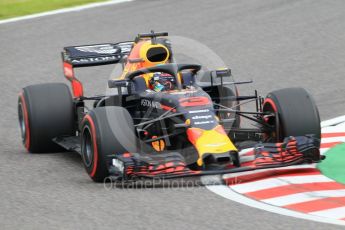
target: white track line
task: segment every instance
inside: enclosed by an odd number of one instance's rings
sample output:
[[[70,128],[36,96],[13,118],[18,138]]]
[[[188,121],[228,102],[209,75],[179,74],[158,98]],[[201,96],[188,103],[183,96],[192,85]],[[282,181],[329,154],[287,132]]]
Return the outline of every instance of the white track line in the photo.
[[[307,175],[305,176],[291,176],[272,178],[260,180],[259,181],[249,182],[241,184],[231,185],[230,187],[236,191],[237,192],[242,193],[246,193],[258,191],[287,185],[297,184],[314,183],[326,182],[330,182],[334,181],[322,175]]]
[[[344,197],[345,193],[345,189],[339,189],[335,190],[332,190],[316,191],[300,193],[283,196],[281,196],[274,198],[264,199],[260,201],[263,202],[273,205],[278,206],[285,206],[289,205],[294,204],[310,201],[321,199],[329,197]]]
[[[345,222],[343,221],[326,218],[320,216],[320,217],[315,218],[315,216],[285,209],[260,202],[246,197],[231,190],[228,186],[224,185],[220,185],[216,186],[206,186],[210,191],[215,193],[227,199],[232,200],[245,205],[267,211],[279,214],[293,217],[298,218],[300,218],[312,221],[316,221],[324,223],[341,225],[345,226]]]
[[[326,155],[324,154],[331,148],[321,148],[320,150],[320,154],[322,155]]]
[[[72,7],[49,11],[41,13],[33,14],[25,16],[18,17],[2,20],[0,20],[0,24],[2,24],[14,22],[31,19],[42,17],[59,14],[72,12],[81,11],[87,9],[93,8],[110,5],[116,4],[120,3],[134,1],[132,0],[111,0],[109,1],[102,2],[87,4],[85,5]]]
[[[337,207],[339,208],[334,208],[320,211],[312,212],[311,212],[308,214],[315,215],[330,218],[336,219],[340,219],[345,218],[345,207]]]
[[[345,136],[339,136],[341,137],[336,137],[322,138],[321,141],[321,145],[322,143],[326,143],[341,142],[345,142]]]
[[[342,123],[337,125],[336,127],[340,129],[341,131],[345,131],[345,122]]]
[[[322,128],[321,133],[340,133],[345,132],[345,130],[341,128],[344,127],[345,123],[341,123],[335,126],[330,126]]]
[[[324,127],[337,125],[341,123],[345,122],[345,115],[343,116],[337,117],[332,119],[321,122],[321,127],[324,128]]]

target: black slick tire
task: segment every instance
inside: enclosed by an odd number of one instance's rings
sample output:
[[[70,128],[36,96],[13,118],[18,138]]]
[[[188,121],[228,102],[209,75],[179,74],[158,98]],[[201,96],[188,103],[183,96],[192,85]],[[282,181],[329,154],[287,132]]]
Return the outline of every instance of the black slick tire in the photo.
[[[121,107],[113,106],[108,106],[104,107],[98,107],[89,112],[83,119],[81,127],[81,150],[84,167],[93,181],[98,182],[102,182],[109,176],[110,156],[114,154],[132,153],[137,151],[137,145],[132,118],[127,110]]]
[[[64,150],[51,139],[61,136],[72,136],[76,134],[74,121],[75,116],[73,100],[68,86],[62,83],[48,83],[46,84],[41,84],[28,86],[23,89],[19,96],[18,103],[18,114],[23,143],[27,150],[32,153],[42,153],[63,151]]]
[[[279,134],[275,133],[278,137],[279,141],[281,141],[286,137],[293,136],[314,135],[314,137],[320,139],[321,137],[321,132],[320,119],[318,109],[313,98],[305,89],[301,88],[287,88],[274,91],[268,94],[263,104],[263,112],[277,112],[279,117]],[[271,124],[275,122],[271,122]]]

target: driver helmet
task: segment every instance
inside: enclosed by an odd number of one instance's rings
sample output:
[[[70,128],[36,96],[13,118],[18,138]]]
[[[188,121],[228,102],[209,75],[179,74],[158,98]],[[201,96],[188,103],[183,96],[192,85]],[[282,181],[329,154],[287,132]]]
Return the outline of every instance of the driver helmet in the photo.
[[[157,72],[153,74],[149,82],[150,84],[150,88],[156,91],[157,92],[163,91],[167,91],[174,90],[176,86],[176,83],[174,77],[169,74],[165,73]]]
[[[164,90],[164,85],[160,83],[160,77],[158,73],[155,73],[151,79],[151,84],[153,88],[154,91],[159,92]]]

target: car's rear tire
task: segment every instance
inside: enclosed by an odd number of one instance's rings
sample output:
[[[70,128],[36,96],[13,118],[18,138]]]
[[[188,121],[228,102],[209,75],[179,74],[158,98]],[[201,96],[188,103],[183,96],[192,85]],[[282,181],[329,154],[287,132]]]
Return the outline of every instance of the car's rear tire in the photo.
[[[89,112],[83,119],[81,127],[81,150],[84,167],[91,178],[96,182],[102,182],[109,176],[109,172],[108,168],[111,163],[108,159],[108,156],[114,154],[132,153],[137,151],[137,145],[132,118],[127,110],[121,107],[113,106],[108,106],[104,107],[98,107]]]
[[[263,112],[277,112],[279,117],[279,127],[280,125],[279,133],[273,132],[268,135],[273,135],[272,139],[277,139],[282,142],[285,137],[293,136],[314,135],[314,137],[320,139],[321,135],[320,119],[318,109],[312,97],[305,89],[301,88],[287,88],[274,91],[268,94],[263,104]],[[269,120],[270,124],[276,123],[274,119]]]
[[[45,84],[32,85],[25,87],[19,96],[18,103],[18,114],[23,143],[27,150],[32,153],[38,153],[64,151],[61,147],[51,140],[55,137],[69,135],[75,135],[75,125],[74,121],[75,115],[73,102],[70,91],[67,85],[60,83],[49,83]]]

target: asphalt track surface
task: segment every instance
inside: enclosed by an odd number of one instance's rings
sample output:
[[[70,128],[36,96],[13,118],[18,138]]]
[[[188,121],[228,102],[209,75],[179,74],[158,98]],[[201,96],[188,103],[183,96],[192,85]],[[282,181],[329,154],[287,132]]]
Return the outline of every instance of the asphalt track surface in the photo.
[[[0,109],[0,229],[176,229],[344,229],[338,226],[323,224],[279,215],[244,206],[217,196],[203,187],[135,190],[112,189],[108,191],[102,185],[91,182],[84,170],[79,156],[72,153],[63,153],[39,155],[27,154],[20,142],[16,107],[18,91],[28,84],[65,81],[62,76],[60,52],[63,46],[75,44],[84,44],[113,41],[130,40],[139,32],[145,32],[151,29],[168,31],[172,34],[191,38],[203,43],[216,52],[232,69],[237,79],[253,79],[257,82],[252,86],[242,86],[242,92],[250,92],[254,86],[264,95],[273,89],[296,86],[303,86],[314,95],[323,120],[345,114],[345,67],[344,63],[345,57],[345,1],[294,1],[290,0],[212,1],[170,1],[140,0],[111,6],[0,25]],[[104,83],[100,75],[108,75],[109,67],[81,71],[90,85],[103,91]]]

